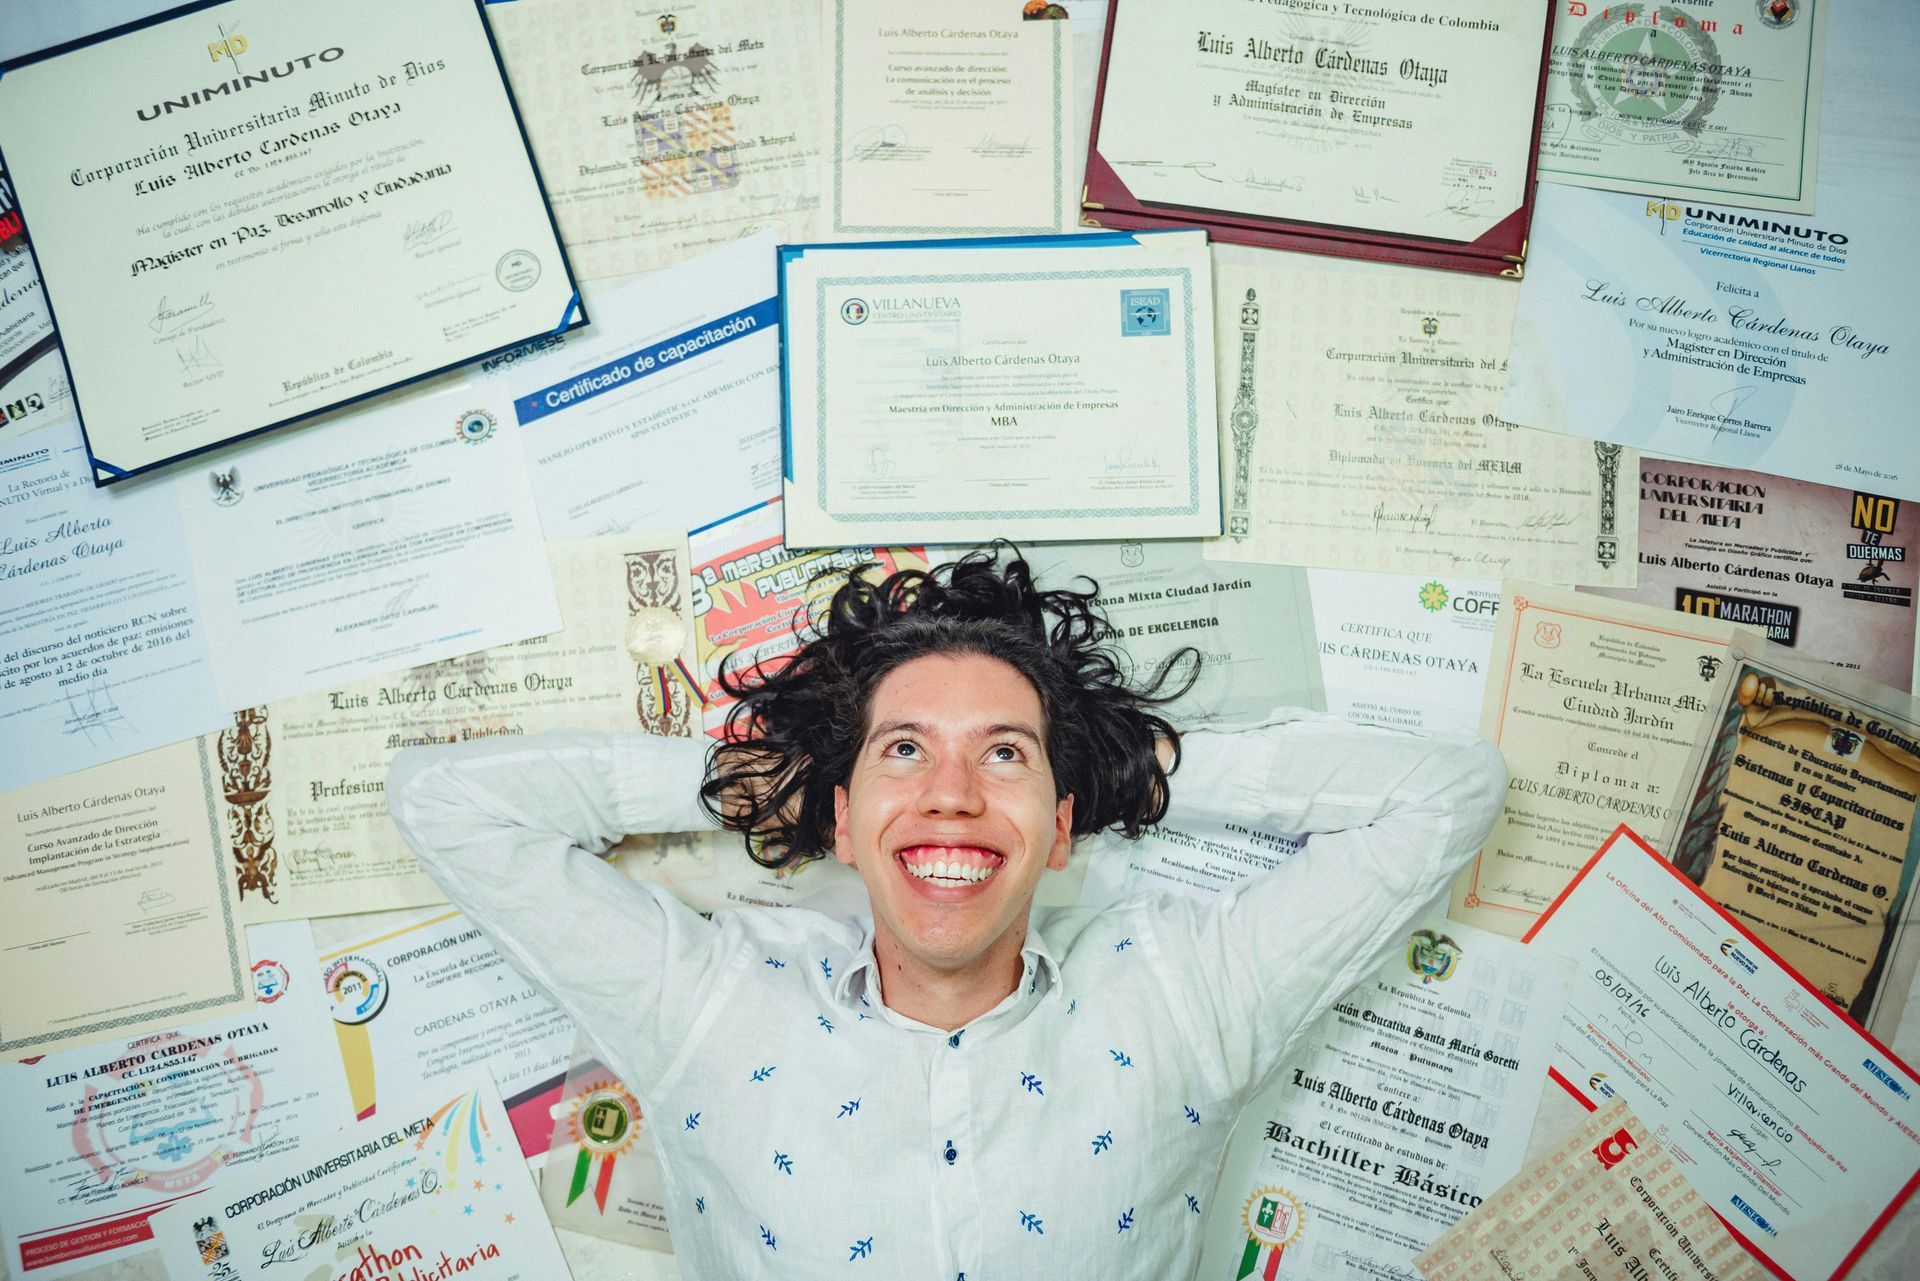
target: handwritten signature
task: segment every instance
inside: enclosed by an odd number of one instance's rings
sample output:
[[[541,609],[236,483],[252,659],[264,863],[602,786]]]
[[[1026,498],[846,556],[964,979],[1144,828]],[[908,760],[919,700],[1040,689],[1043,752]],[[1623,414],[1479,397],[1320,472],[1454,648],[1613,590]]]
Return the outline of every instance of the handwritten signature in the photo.
[[[185,374],[204,373],[222,369],[223,365],[207,346],[203,337],[195,336],[191,344],[183,342],[176,347],[176,354],[180,362],[180,373]]]
[[[887,154],[905,146],[908,140],[905,130],[897,125],[871,126],[854,135],[847,144],[847,149],[852,159],[858,161],[886,158]]]
[[[1214,161],[1191,161],[1179,164],[1173,164],[1158,160],[1126,160],[1112,162],[1117,166],[1153,168],[1162,172],[1174,169],[1184,169],[1205,180],[1216,183],[1224,183],[1225,180],[1214,175],[1211,171],[1217,167]]]
[[[1104,470],[1110,474],[1119,474],[1137,472],[1157,472],[1161,470],[1161,463],[1157,454],[1136,456],[1131,449],[1124,449],[1118,454],[1105,454],[1102,459]]]
[[[1430,532],[1438,510],[1437,504],[1430,506],[1423,502],[1411,511],[1389,511],[1384,503],[1377,503],[1372,513],[1374,527],[1377,532],[1383,525],[1405,525],[1418,528],[1423,532]]]
[[[442,239],[453,231],[453,215],[451,210],[445,210],[428,219],[415,221],[408,224],[403,234],[402,241],[403,248],[418,250],[426,248]]]
[[[90,743],[112,738],[114,730],[121,727],[132,728],[132,723],[119,708],[109,688],[95,679],[82,691],[66,690],[68,712],[63,733],[83,733]]]
[[[210,295],[203,293],[197,301],[183,308],[170,308],[166,296],[161,298],[155,315],[148,323],[151,330],[160,335],[172,334],[188,324],[209,314],[216,308]]]
[[[990,131],[971,147],[974,154],[987,159],[1009,159],[1023,157],[1031,153],[1030,138],[1024,137],[1016,141],[1002,138]]]

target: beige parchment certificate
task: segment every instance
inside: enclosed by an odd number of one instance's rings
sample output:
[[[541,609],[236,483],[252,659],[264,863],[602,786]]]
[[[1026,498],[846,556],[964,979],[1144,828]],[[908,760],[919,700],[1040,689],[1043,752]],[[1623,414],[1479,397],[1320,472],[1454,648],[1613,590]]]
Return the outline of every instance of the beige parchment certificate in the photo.
[[[826,70],[815,6],[733,0],[689,0],[671,7],[605,4],[598,0],[519,0],[487,9],[572,265],[582,280],[658,269],[758,230],[772,230],[784,244],[810,239],[819,205],[820,109]]]
[[[221,821],[212,762],[202,741],[191,740],[12,791],[0,799],[0,919],[8,923],[0,951],[0,1058],[12,1060],[251,1008],[255,992],[249,957],[224,872]]]
[[[548,544],[564,625],[561,632],[237,713],[231,726],[205,739],[217,763],[229,836],[227,869],[247,923],[435,904],[445,899],[405,844],[387,811],[383,785],[389,760],[403,747],[574,727],[691,735],[697,700],[675,664],[692,662],[684,535],[640,532]]]
[[[1586,1278],[1590,1281],[1634,1281],[1670,1277],[1699,1281],[1762,1281],[1768,1274],[1734,1239],[1685,1176],[1683,1165],[1665,1150],[1655,1129],[1636,1117],[1623,1099],[1617,1099],[1568,1132],[1538,1163],[1508,1182],[1413,1260],[1425,1281],[1511,1281],[1515,1278]]]
[[[1752,636],[1736,640],[1682,781],[1683,806],[1667,829],[1666,850],[1677,868],[1740,921],[1811,985],[1882,1039],[1890,1039],[1903,1010],[1920,948],[1913,917],[1920,803],[1920,705],[1904,694]]]
[[[1215,271],[1216,346],[1227,534],[1206,544],[1209,558],[1349,569],[1528,578],[1583,585],[1632,585],[1636,576],[1637,523],[1632,507],[1635,452],[1522,428],[1496,419],[1517,292],[1503,282],[1436,272],[1337,275],[1289,265],[1251,267],[1221,263]]]
[[[1506,806],[1484,845],[1453,887],[1451,918],[1515,937],[1526,931],[1619,823],[1656,832],[1683,802],[1676,785],[1706,716],[1708,701],[1737,627],[1720,621],[1526,583],[1508,582],[1502,596],[1479,732],[1502,750],[1510,776]]]

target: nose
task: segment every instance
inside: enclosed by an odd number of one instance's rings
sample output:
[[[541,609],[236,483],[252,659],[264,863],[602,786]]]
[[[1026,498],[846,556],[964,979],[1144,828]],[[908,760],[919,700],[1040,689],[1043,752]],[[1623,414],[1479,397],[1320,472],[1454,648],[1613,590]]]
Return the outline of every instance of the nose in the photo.
[[[924,777],[924,785],[919,798],[920,813],[931,816],[971,816],[980,814],[984,807],[984,798],[973,762],[962,753],[943,752],[933,767]]]

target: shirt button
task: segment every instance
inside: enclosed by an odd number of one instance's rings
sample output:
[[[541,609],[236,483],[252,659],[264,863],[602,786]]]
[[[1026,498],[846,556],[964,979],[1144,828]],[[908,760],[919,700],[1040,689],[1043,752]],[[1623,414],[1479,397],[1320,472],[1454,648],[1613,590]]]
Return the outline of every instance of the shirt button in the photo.
[[[951,1034],[947,1042],[951,1048],[958,1048],[964,1030]]]
[[[943,1154],[946,1161],[950,1166],[957,1162],[958,1152],[952,1140],[948,1140]]]

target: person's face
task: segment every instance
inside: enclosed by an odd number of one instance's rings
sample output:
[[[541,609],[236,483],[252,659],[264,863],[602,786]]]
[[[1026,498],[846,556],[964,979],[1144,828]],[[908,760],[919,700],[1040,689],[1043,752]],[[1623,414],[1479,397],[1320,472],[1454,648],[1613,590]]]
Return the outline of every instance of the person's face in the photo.
[[[929,655],[901,665],[876,686],[848,785],[836,790],[835,857],[859,871],[871,898],[877,933],[889,934],[905,955],[934,970],[956,974],[987,958],[996,942],[1024,928],[1038,880],[1046,868],[1064,869],[1071,848],[1072,797],[1058,798],[1046,749],[1040,699],[1031,684],[1006,662],[977,655]]]

